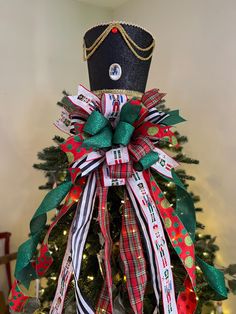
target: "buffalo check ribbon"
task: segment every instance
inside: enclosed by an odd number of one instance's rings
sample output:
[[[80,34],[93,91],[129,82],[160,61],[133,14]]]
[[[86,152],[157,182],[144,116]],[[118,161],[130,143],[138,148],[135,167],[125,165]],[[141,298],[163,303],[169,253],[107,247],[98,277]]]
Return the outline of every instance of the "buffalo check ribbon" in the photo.
[[[114,313],[113,303],[111,262],[112,246],[107,199],[109,186],[123,185],[125,190],[120,239],[120,253],[125,275],[130,304],[135,314],[142,314],[145,291],[147,281],[146,266],[149,269],[157,306],[162,295],[164,314],[178,313],[185,314],[194,314],[196,303],[195,259],[205,275],[206,280],[215,292],[219,301],[227,297],[223,274],[194,255],[195,211],[192,200],[185,187],[174,171],[178,164],[173,158],[160,149],[159,144],[165,140],[175,146],[179,145],[171,127],[185,120],[179,114],[178,110],[163,112],[157,109],[166,94],[154,89],[144,93],[141,99],[134,98],[128,99],[126,95],[105,93],[98,97],[80,84],[76,96],[67,96],[62,99],[63,107],[61,116],[54,125],[69,136],[61,146],[68,158],[71,181],[65,182],[48,193],[31,220],[29,239],[19,247],[15,274],[16,280],[13,286],[9,302],[11,310],[22,311],[29,297],[25,296],[20,289],[20,284],[28,287],[31,280],[44,276],[52,262],[48,246],[48,240],[51,231],[59,220],[63,216],[77,203],[77,207],[71,229],[56,296],[60,295],[60,303],[54,300],[51,311],[61,314],[66,288],[69,282],[69,277],[63,281],[65,271],[73,269],[75,280],[76,308],[78,314],[89,314]],[[96,307],[92,307],[82,292],[78,283],[80,274],[83,252],[89,230],[96,197],[98,201],[98,220],[104,242],[104,257],[101,261],[104,277],[104,283]],[[177,253],[186,271],[185,290],[181,291],[176,301],[171,261],[167,244],[168,240]],[[176,186],[177,195],[176,209],[172,208],[152,176],[153,171],[168,181],[172,181]],[[34,259],[36,250],[45,227],[48,211],[58,207],[65,198],[64,205],[49,228],[39,250],[39,255]],[[142,243],[147,251],[144,257]],[[71,264],[66,263],[71,259]]]

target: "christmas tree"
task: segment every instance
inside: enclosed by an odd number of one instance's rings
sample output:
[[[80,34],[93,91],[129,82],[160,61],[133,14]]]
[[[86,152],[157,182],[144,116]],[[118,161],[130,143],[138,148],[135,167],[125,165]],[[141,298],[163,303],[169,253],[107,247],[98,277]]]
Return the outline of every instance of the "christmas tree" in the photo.
[[[72,220],[72,215],[68,214],[63,220],[58,223],[50,237],[50,249],[53,253],[54,263],[47,274],[47,283],[41,290],[40,298],[42,306],[43,312],[46,313],[54,296],[56,288],[62,260],[66,247],[69,228]],[[99,227],[98,222],[94,220],[93,225],[89,234],[85,252],[83,258],[83,271],[81,277],[82,286],[91,300],[96,300],[100,291],[103,279],[99,270],[99,260],[97,257],[101,248],[99,240]],[[67,174],[68,162],[67,157],[58,146],[64,142],[64,138],[55,135],[53,140],[56,145],[44,149],[38,153],[38,157],[42,162],[34,164],[34,168],[41,170],[45,173],[47,179],[47,183],[39,187],[41,189],[53,189],[54,187],[63,183]],[[215,242],[216,237],[206,233],[204,225],[197,220],[196,242],[195,246],[197,254],[208,263],[213,266],[219,248]],[[186,173],[184,169],[184,164],[198,165],[199,161],[184,154],[184,146],[188,141],[187,137],[176,132],[174,132],[180,146],[176,147],[166,142],[162,143],[162,147],[174,155],[175,160],[179,161],[183,167],[177,173],[187,187],[191,181],[195,180],[195,177]],[[120,191],[114,189],[110,195],[109,205],[111,213],[113,229],[114,227],[112,239],[115,244],[113,249],[114,261],[116,261],[119,254],[119,244],[121,203]],[[220,306],[211,301],[214,296],[213,292],[209,285],[205,282],[203,274],[197,266],[198,284],[198,306],[197,313],[201,313],[204,304],[208,305],[210,314]],[[171,182],[167,183],[166,180],[159,178],[158,183],[165,192],[165,196],[171,203],[176,204],[176,199],[175,186]],[[173,263],[176,282],[176,291],[181,291],[184,275],[184,271],[181,267],[177,257],[173,254],[171,257]],[[229,276],[228,286],[231,291],[235,293],[235,278],[236,268],[234,264],[221,269]],[[75,313],[75,306],[74,287],[72,283],[65,304],[66,313]],[[145,313],[153,313],[154,296],[153,292],[150,287],[145,299]],[[114,281],[118,290],[120,285],[125,284],[120,265],[118,260],[114,273]],[[163,99],[158,106],[159,111],[168,112],[169,109]],[[191,192],[192,197],[196,205],[200,202],[200,197]],[[196,206],[197,218],[204,209]],[[62,100],[56,104],[62,106]],[[63,94],[68,97],[68,93],[64,91]]]
[[[88,63],[91,92],[80,84],[76,97],[66,94],[58,104],[62,106],[62,116],[54,125],[70,136],[65,139],[58,136],[54,138],[55,146],[44,149],[38,156],[42,162],[33,166],[44,171],[48,182],[39,188],[50,190],[36,211],[30,223],[30,237],[19,249],[15,273],[16,278],[9,301],[11,309],[17,312],[28,312],[30,300],[19,288],[20,283],[27,287],[34,278],[46,278],[46,283],[42,283],[40,312],[53,314],[70,313],[176,313],[183,314],[200,313],[203,305],[210,300],[224,300],[227,296],[223,273],[213,266],[217,247],[214,237],[202,234],[203,225],[196,221],[195,212],[200,212],[202,208],[195,208],[199,197],[188,191],[188,183],[195,178],[176,166],[180,164],[198,164],[197,160],[184,155],[183,148],[188,139],[171,128],[184,120],[177,110],[171,110],[165,106],[164,94],[155,89],[145,92],[146,81],[155,42],[151,34],[139,27],[123,23],[108,23],[91,28],[85,35],[84,56]],[[47,226],[47,213],[56,207],[57,212],[52,222]],[[234,276],[235,266],[231,265],[224,272]],[[228,285],[234,289],[235,279],[231,278]]]

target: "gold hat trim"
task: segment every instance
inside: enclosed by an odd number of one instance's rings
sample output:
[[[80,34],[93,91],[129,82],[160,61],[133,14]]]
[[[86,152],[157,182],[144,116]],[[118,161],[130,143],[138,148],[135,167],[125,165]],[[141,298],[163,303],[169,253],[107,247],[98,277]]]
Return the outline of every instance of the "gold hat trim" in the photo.
[[[115,27],[120,31],[121,35],[126,43],[127,45],[135,56],[140,60],[144,61],[148,61],[152,56],[155,45],[155,40],[153,39],[152,43],[147,47],[141,47],[136,43],[134,42],[120,23],[115,22],[115,23],[108,24],[106,28],[98,37],[90,47],[86,47],[85,42],[84,43],[83,47],[84,55],[84,59],[85,61],[89,59],[103,42],[109,34],[111,30]],[[149,51],[151,50],[150,54],[146,57],[141,56],[136,50],[143,51]]]
[[[141,99],[143,95],[143,93],[136,91],[121,89],[104,89],[100,90],[93,90],[92,92],[97,95],[100,96],[104,93],[120,94],[124,94],[128,96],[129,97],[135,97]]]

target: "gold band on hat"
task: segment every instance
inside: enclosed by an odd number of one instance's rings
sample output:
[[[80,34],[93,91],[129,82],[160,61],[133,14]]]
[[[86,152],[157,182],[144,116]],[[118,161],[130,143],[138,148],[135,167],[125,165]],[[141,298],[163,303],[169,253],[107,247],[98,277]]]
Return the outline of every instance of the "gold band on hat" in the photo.
[[[101,90],[93,90],[92,92],[98,96],[102,95],[103,93],[120,94],[124,94],[129,97],[135,97],[141,99],[143,95],[143,93],[136,91],[121,89],[103,89]]]
[[[106,38],[109,34],[113,28],[117,28],[120,32],[123,38],[127,45],[135,56],[140,60],[145,61],[149,60],[152,56],[154,47],[155,47],[155,40],[153,39],[152,43],[147,47],[141,47],[136,43],[134,42],[120,23],[115,22],[108,25],[106,28],[98,37],[90,47],[86,47],[85,42],[84,43],[83,47],[84,57],[84,61],[88,60],[94,53]],[[148,51],[152,49],[152,50],[148,56],[146,57],[141,56],[134,48],[135,48],[140,51]]]

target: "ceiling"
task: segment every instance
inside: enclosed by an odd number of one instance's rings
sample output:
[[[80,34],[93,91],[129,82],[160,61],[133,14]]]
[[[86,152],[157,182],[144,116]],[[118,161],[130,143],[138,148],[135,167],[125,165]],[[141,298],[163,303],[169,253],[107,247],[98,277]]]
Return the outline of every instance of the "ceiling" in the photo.
[[[110,8],[115,8],[124,3],[128,1],[129,0],[77,0],[80,2],[87,3],[103,7]]]

